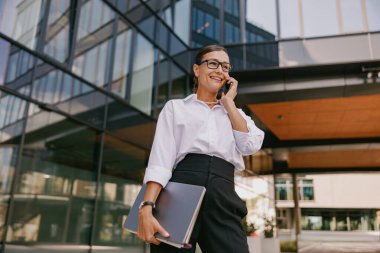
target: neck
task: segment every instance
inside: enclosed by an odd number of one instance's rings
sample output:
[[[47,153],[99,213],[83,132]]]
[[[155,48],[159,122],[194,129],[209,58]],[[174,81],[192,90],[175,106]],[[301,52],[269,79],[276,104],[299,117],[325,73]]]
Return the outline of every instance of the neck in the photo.
[[[218,102],[216,98],[216,94],[212,94],[208,93],[197,92],[196,95],[197,95],[197,99],[202,101],[206,103],[207,104],[209,104],[214,103],[214,104]]]

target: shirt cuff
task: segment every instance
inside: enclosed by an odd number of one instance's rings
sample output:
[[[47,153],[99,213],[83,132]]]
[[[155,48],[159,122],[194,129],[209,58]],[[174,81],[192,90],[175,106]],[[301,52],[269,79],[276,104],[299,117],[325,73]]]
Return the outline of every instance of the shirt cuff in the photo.
[[[145,184],[150,181],[155,182],[161,184],[162,187],[165,187],[169,181],[172,175],[172,170],[159,166],[150,166],[146,168],[146,170],[143,182]]]
[[[248,137],[248,139],[253,136],[254,129],[252,129],[252,126],[247,122],[248,133],[239,131],[233,129],[233,132],[236,142],[242,143],[240,142],[246,142]]]

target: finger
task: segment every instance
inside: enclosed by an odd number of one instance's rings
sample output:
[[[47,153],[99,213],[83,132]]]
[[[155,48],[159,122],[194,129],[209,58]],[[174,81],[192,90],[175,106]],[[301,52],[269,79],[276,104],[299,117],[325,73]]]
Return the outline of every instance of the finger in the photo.
[[[151,243],[157,245],[159,245],[161,242],[158,240],[153,236],[154,237],[150,237],[149,240],[148,240],[145,242]]]
[[[161,235],[165,237],[169,237],[170,235],[162,226],[158,225],[157,230],[157,232],[161,234]]]

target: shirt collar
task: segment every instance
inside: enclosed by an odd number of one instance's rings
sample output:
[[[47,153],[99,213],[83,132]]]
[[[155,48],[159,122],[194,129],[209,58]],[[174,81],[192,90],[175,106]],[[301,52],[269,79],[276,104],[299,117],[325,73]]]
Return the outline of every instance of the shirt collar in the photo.
[[[190,102],[196,100],[197,98],[195,93],[192,94],[183,99],[185,102],[189,101]]]
[[[186,102],[193,102],[198,100],[197,98],[197,94],[195,93],[192,94],[183,99],[185,103]],[[221,103],[218,103],[217,105],[223,108],[224,111],[227,115],[227,111]]]

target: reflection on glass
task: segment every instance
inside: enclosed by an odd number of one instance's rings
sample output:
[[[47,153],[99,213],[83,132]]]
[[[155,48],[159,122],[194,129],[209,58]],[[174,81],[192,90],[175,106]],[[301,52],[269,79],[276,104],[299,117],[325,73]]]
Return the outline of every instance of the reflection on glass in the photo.
[[[134,235],[123,229],[121,225],[125,220],[136,196],[141,188],[142,175],[145,164],[146,154],[144,150],[106,134],[102,169],[99,202],[97,213],[97,221],[95,231],[95,245],[101,245],[126,246],[130,250],[136,249],[138,252],[141,248],[141,241]],[[135,178],[138,173],[139,178]]]
[[[73,67],[72,71],[76,74],[97,85],[98,86],[103,86],[105,82],[106,62],[108,54],[108,49],[109,39],[86,52],[74,60]]]
[[[24,0],[15,0],[13,1],[6,1],[0,5],[0,31],[10,37],[19,42],[32,49],[36,49],[37,40],[39,35],[39,27],[41,23],[41,19],[44,12],[44,8],[43,1],[39,0],[32,1]]]
[[[174,32],[181,38],[184,43],[189,44],[190,22],[190,7],[191,3],[190,0],[178,0],[175,2],[174,13],[174,20],[175,18],[174,25]]]
[[[169,64],[166,58],[162,59],[160,59],[160,62],[158,66],[158,98],[157,100],[158,104],[162,104],[166,102],[168,100],[169,78]]]
[[[174,64],[172,64],[171,74],[172,76],[172,84],[171,99],[177,99],[184,98],[186,94],[186,74]]]
[[[120,21],[118,24],[119,28],[118,29],[119,34],[118,34],[116,39],[115,58],[114,60],[113,71],[111,89],[112,92],[122,97],[125,97],[126,93],[127,78],[129,73],[130,52],[131,46],[131,40],[132,32],[124,22]]]
[[[70,31],[70,1],[62,0],[55,0],[50,2],[50,6],[45,42],[44,52],[59,61],[63,62],[67,60],[69,48],[70,39],[69,35]]]
[[[5,84],[11,87],[10,83],[21,77],[32,70],[34,59],[34,57],[28,53],[24,51],[20,50],[15,50],[10,56],[9,54],[9,60],[6,64],[7,64],[7,71],[5,74]],[[5,58],[7,58],[8,56],[7,54]]]
[[[304,36],[309,37],[322,36],[339,34],[339,29],[338,25],[336,1],[326,0],[303,0],[302,5],[304,24]]]
[[[3,241],[5,234],[5,225],[8,206],[9,201],[11,192],[11,187],[14,176],[16,164],[17,156],[19,150],[18,145],[21,138],[15,138],[7,140],[7,144],[2,137],[5,129],[0,125],[0,163],[1,167],[0,174],[0,242]],[[0,108],[2,107],[0,101]]]
[[[8,64],[8,60],[10,47],[10,44],[6,41],[2,39],[0,39],[0,52],[2,52],[2,57],[0,57],[0,85],[3,85],[4,83],[5,78]]]
[[[240,40],[240,31],[239,24],[235,25],[227,21],[225,22],[224,23],[224,37],[225,43],[238,43]]]
[[[98,146],[96,133],[73,123],[54,113],[41,110],[39,114],[30,116],[27,124],[23,150],[21,156],[20,175],[16,184],[13,213],[11,214],[6,237],[6,242],[17,243],[29,242],[44,243],[64,243],[89,245],[90,241],[95,194],[96,174],[96,162]]]
[[[300,37],[300,24],[299,7],[298,5],[299,1],[297,0],[281,0],[280,2],[279,0],[280,16],[280,33],[281,31],[280,37],[283,38]]]
[[[380,1],[376,0],[366,0],[366,7],[368,22],[368,27],[369,31],[379,31],[380,29],[380,14],[379,16],[380,8]]]
[[[7,142],[11,142],[15,138],[19,138],[22,134],[24,122],[24,116],[26,108],[26,101],[14,96],[10,95],[6,93],[0,93],[0,143]]]
[[[112,34],[112,27],[114,16],[114,14],[108,6],[100,0],[86,1],[82,7],[80,12],[78,26],[77,42],[74,63],[73,61],[72,71],[76,74],[81,76],[87,80],[99,86],[103,86],[105,82],[105,75],[107,68],[106,63],[109,56],[109,45]]]
[[[47,64],[43,64],[37,67],[36,72],[35,80],[33,84],[32,98],[43,103],[54,106],[61,110],[96,126],[102,126],[103,121],[106,96],[102,93],[96,90],[87,84],[80,81],[67,74],[53,68]],[[31,104],[29,115],[37,114],[42,110],[37,106],[33,104]]]
[[[154,60],[154,49],[152,44],[148,41],[141,35],[137,33],[136,48],[133,66],[132,84],[131,89],[130,100],[130,104],[134,106],[149,115],[151,111],[152,92],[153,80],[153,74],[154,68],[153,69]]]
[[[277,28],[276,7],[276,3],[275,5],[276,0],[247,0],[246,5],[246,22],[251,25],[255,26],[275,36],[277,35]]]
[[[220,42],[220,31],[219,10],[219,6],[218,8],[211,6],[207,6],[201,3],[193,2],[192,15],[192,42],[194,47],[199,47],[208,44],[214,44]],[[212,12],[209,10],[213,10]]]
[[[237,17],[239,17],[239,0],[225,0],[224,3],[224,10],[225,12]]]

